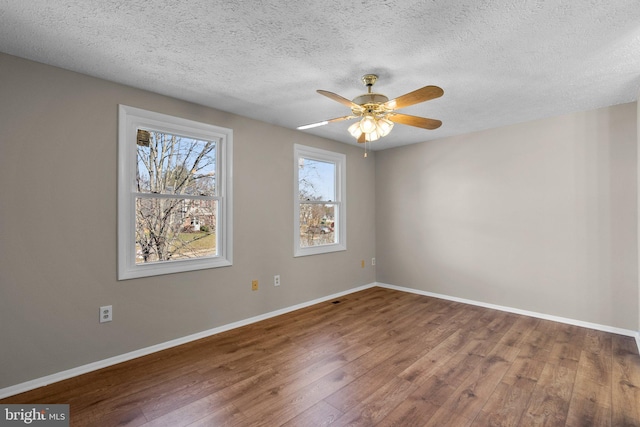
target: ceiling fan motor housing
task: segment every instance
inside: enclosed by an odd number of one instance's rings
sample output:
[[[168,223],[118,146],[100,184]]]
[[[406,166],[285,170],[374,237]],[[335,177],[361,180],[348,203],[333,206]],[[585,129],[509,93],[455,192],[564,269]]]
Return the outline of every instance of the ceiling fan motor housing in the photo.
[[[353,99],[353,102],[359,105],[363,106],[367,104],[381,104],[389,101],[388,97],[382,94],[376,93],[367,93],[359,96]]]
[[[362,110],[354,108],[352,110],[353,114],[359,115],[367,112],[371,114],[381,114],[387,111],[381,105],[389,101],[388,97],[382,94],[374,93],[367,93],[359,96],[353,99],[352,102],[361,106]]]

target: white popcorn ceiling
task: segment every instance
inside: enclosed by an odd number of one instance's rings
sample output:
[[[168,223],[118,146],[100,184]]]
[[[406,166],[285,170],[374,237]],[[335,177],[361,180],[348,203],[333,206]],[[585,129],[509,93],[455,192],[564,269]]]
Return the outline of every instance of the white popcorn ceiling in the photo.
[[[218,0],[0,0],[0,51],[6,53],[178,98],[293,129],[300,125],[349,114],[348,108],[316,93],[316,88],[331,91],[350,99],[366,91],[359,78],[366,73],[377,73],[380,78],[373,90],[393,98],[428,84],[444,88],[444,97],[399,110],[406,113],[443,120],[442,128],[431,131],[397,124],[390,135],[372,144],[372,149],[383,149],[578,111],[593,109],[637,100],[640,83],[640,1],[634,0],[373,0],[222,1]],[[346,130],[351,122],[343,122],[303,131],[347,143],[357,144]]]

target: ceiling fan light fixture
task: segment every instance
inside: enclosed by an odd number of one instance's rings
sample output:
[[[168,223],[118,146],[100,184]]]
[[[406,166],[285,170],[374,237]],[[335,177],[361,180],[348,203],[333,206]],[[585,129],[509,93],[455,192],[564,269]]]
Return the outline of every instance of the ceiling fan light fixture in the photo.
[[[375,129],[371,132],[367,133],[365,133],[365,141],[368,142],[374,141],[379,139],[382,135]]]
[[[376,120],[373,116],[369,115],[365,115],[360,122],[360,128],[363,133],[367,134],[372,132],[376,130]]]
[[[354,138],[358,139],[362,134],[363,133],[360,127],[360,122],[356,122],[349,126],[348,131]]]
[[[376,129],[382,138],[383,137],[389,134],[392,129],[394,125],[394,123],[389,120],[385,118],[381,118],[377,120]]]

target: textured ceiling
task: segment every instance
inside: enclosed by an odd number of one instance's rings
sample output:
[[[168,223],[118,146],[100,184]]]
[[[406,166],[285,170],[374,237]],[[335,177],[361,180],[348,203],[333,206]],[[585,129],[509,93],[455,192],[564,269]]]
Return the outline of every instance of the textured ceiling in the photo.
[[[635,101],[640,87],[640,2],[636,0],[491,0],[369,0],[225,1],[215,0],[0,0],[0,51],[44,63],[205,105],[290,128],[350,113],[346,107],[314,92],[317,88],[334,92],[350,99],[366,91],[359,78],[367,72],[381,76],[374,89],[392,98],[429,84],[444,88],[444,97],[400,110],[405,113],[443,120],[442,128],[431,131],[397,124],[390,135],[372,144],[372,149],[381,149],[556,115]],[[345,130],[351,122],[343,122],[303,131],[351,144],[357,143]]]

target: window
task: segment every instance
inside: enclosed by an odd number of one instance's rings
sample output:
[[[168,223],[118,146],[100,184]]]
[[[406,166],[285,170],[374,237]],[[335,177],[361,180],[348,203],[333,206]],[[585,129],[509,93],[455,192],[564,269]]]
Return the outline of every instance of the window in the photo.
[[[303,256],[337,251],[346,250],[346,155],[296,144],[294,148],[295,171],[294,184],[294,256]]]
[[[232,265],[232,130],[126,106],[120,104],[119,111],[118,239],[118,280]]]

